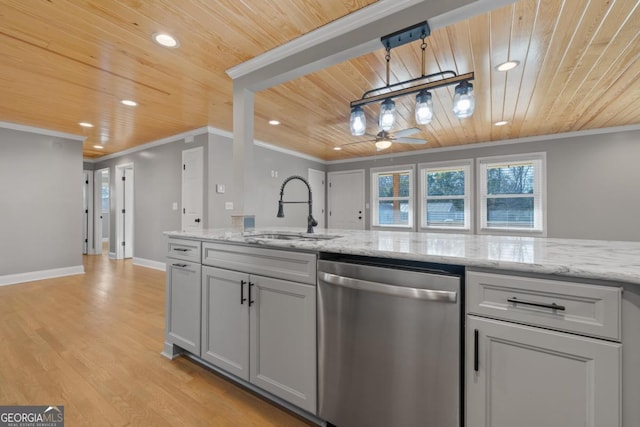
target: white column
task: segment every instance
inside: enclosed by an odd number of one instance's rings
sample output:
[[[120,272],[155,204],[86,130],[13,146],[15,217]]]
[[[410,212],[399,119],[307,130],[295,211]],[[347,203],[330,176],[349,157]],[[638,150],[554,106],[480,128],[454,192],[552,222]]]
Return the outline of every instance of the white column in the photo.
[[[243,87],[238,87],[234,82],[233,103],[233,199],[234,206],[233,215],[250,215],[256,212],[254,203],[255,197],[252,197],[251,190],[251,180],[253,179],[254,151],[254,146],[253,142],[254,138],[254,93]]]

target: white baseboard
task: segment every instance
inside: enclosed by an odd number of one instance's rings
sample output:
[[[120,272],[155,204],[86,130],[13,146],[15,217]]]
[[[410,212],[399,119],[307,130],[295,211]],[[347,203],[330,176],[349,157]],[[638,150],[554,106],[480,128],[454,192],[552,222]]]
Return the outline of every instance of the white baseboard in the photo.
[[[132,262],[135,265],[141,266],[158,270],[162,271],[166,271],[166,264],[163,262],[159,262],[142,258],[140,258],[134,257]]]
[[[109,255],[109,259],[116,259],[116,253],[114,252],[109,252],[108,257]]]
[[[0,276],[0,286],[10,285],[14,284],[34,281],[79,274],[84,274],[84,265],[79,265],[75,266],[54,269],[20,273]]]

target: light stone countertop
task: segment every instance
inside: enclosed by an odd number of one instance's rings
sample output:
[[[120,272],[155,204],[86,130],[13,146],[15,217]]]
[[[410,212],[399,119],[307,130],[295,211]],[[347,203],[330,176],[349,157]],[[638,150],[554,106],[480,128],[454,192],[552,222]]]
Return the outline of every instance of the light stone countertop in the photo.
[[[245,233],[230,229],[210,229],[197,232],[164,232],[170,237],[249,244],[278,248],[359,255],[420,261],[544,274],[552,274],[571,277],[632,283],[640,285],[640,242],[584,240],[513,236],[503,236],[405,232],[397,231],[367,231],[332,229],[317,229],[315,235],[336,235],[341,237],[328,240],[284,240],[262,239],[251,235],[281,232],[305,234],[305,229],[299,228],[282,227],[277,229],[271,228],[261,228]]]

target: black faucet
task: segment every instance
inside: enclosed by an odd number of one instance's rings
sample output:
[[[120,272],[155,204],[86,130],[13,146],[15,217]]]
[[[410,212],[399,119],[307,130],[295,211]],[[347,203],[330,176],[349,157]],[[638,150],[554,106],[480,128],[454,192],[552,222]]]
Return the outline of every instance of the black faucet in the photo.
[[[283,183],[280,190],[280,199],[278,203],[279,205],[277,216],[279,219],[284,217],[283,203],[308,203],[309,209],[309,214],[307,220],[307,233],[313,233],[313,227],[318,225],[317,221],[313,218],[312,213],[312,193],[311,188],[307,180],[300,176],[295,175],[287,178]],[[307,186],[308,190],[308,201],[283,201],[284,189],[288,182],[295,179],[297,179],[303,182]]]

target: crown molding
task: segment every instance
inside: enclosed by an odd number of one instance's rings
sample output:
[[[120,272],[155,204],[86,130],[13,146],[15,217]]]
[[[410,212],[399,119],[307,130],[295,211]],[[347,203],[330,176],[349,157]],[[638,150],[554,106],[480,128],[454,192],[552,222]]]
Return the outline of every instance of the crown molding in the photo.
[[[448,147],[443,147],[410,151],[406,152],[377,155],[347,159],[324,161],[327,165],[350,163],[363,161],[412,156],[452,151],[466,150],[489,147],[553,140],[586,136],[624,132],[636,131],[640,130],[640,124],[631,125],[569,132],[510,139],[498,141],[490,141],[479,143],[459,145]]]
[[[74,140],[83,141],[87,138],[84,136],[66,133],[51,130],[29,126],[6,122],[0,122],[0,128],[2,128],[20,131],[27,132],[56,137]]]
[[[96,163],[134,153],[136,152],[163,145],[191,136],[195,136],[207,133],[208,129],[208,126],[195,129],[147,143],[140,145],[121,151],[93,159],[84,159],[85,162]]]
[[[312,161],[323,164],[327,164],[327,161],[310,155],[289,149],[281,147],[262,141],[254,139],[254,145],[267,149],[296,157]],[[233,139],[233,133],[228,131],[222,130],[214,127],[208,126],[208,131],[213,134]]]

